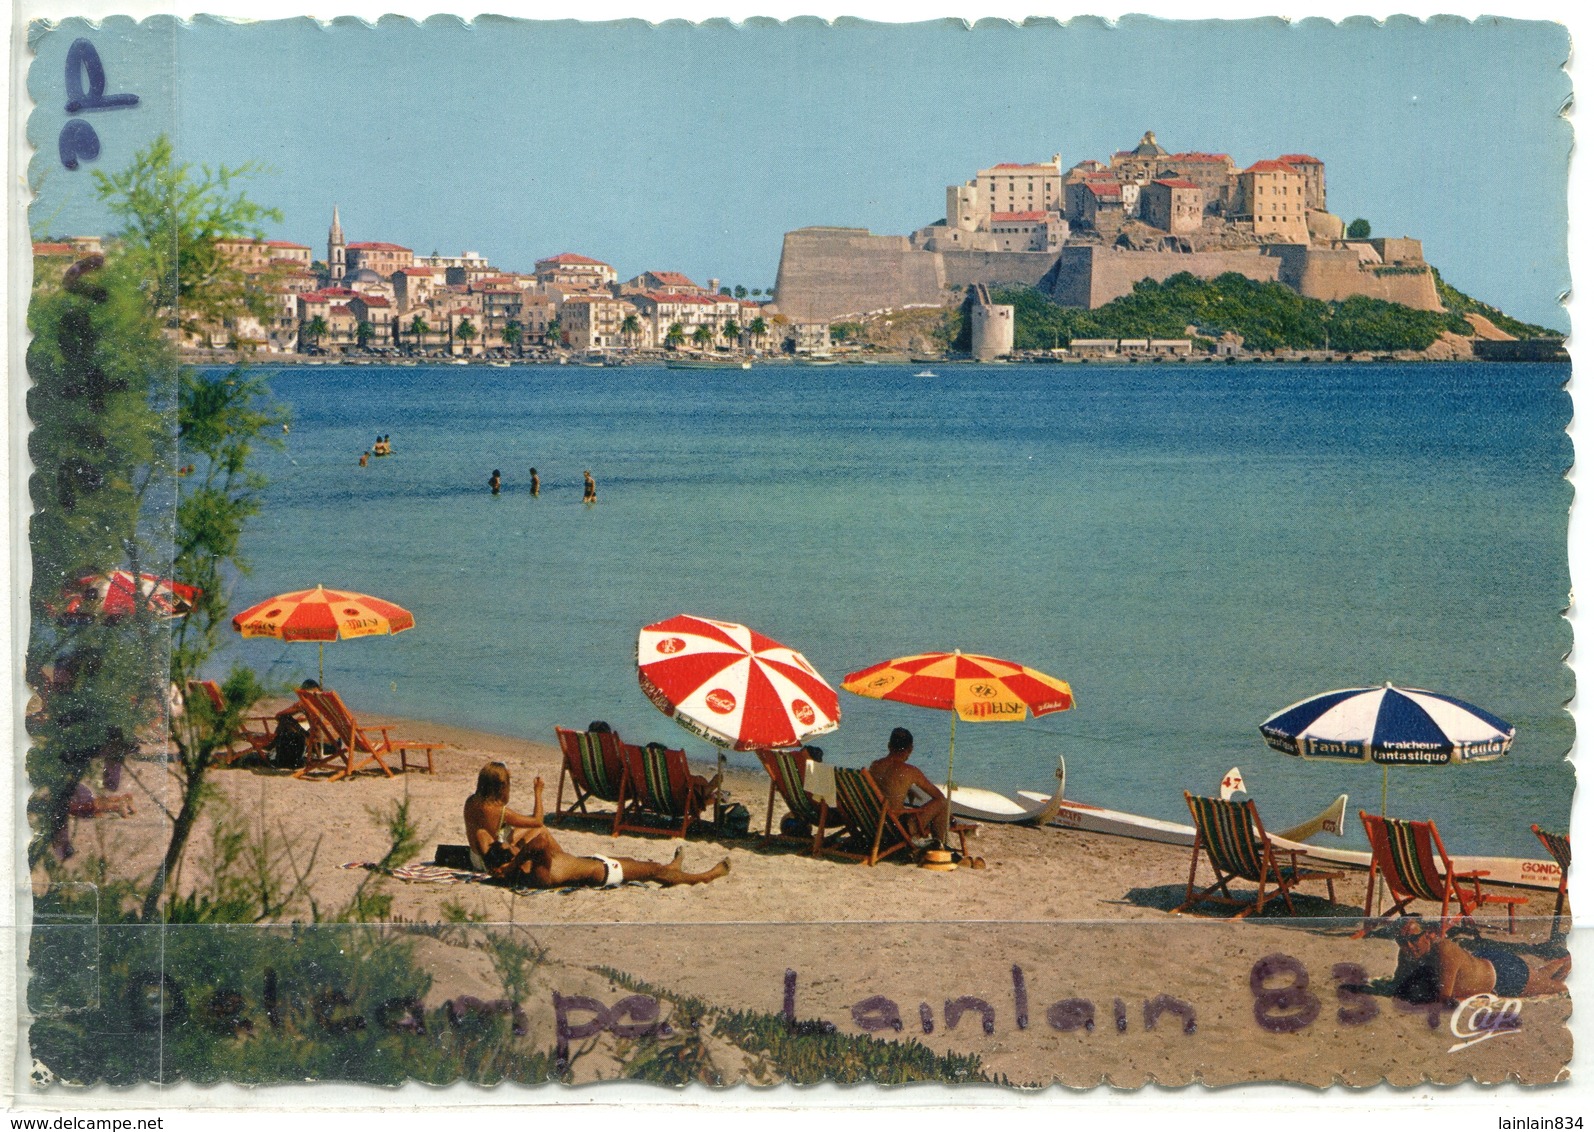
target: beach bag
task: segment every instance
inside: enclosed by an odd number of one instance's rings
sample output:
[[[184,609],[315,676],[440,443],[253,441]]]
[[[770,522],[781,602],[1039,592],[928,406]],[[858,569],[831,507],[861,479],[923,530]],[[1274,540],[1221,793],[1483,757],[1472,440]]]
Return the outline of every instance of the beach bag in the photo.
[[[727,835],[735,837],[747,837],[750,828],[751,818],[750,812],[746,806],[740,803],[736,803],[724,810],[719,824],[721,831]]]
[[[280,723],[273,741],[271,763],[276,769],[295,770],[302,768],[306,762],[307,733],[294,720],[286,719]]]

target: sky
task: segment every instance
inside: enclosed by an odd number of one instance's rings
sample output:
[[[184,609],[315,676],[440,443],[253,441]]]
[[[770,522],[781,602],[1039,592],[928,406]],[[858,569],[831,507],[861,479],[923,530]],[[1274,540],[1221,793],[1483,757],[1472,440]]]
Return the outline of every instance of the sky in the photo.
[[[34,35],[34,234],[107,230],[88,170],[114,171],[162,129],[192,162],[263,165],[248,192],[284,213],[266,234],[311,245],[322,258],[334,202],[349,240],[385,240],[444,255],[475,249],[504,269],[529,271],[539,257],[573,251],[612,263],[623,277],[664,269],[759,289],[774,285],[784,232],[821,223],[902,235],[943,215],[945,187],[1000,161],[1107,159],[1153,129],[1165,149],[1227,152],[1240,164],[1301,151],[1326,162],[1329,208],[1346,219],[1367,218],[1377,235],[1416,236],[1449,282],[1517,317],[1567,329],[1567,166],[1572,128],[1559,114],[1570,95],[1567,31],[1547,21],[1433,19],[1176,22],[1154,19],[892,24],[816,21],[541,23],[445,17],[428,20],[231,22],[68,23]],[[86,34],[104,60],[108,93],[139,93],[139,107],[88,115],[102,142],[98,161],[68,172],[57,159],[65,50]]]

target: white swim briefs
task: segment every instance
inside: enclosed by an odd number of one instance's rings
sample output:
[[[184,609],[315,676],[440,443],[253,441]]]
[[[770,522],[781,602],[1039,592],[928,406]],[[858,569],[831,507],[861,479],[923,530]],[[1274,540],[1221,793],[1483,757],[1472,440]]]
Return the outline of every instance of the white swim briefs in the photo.
[[[600,855],[591,855],[588,859],[603,863],[605,870],[605,877],[601,887],[618,887],[624,880],[622,867],[619,861],[609,857]]]

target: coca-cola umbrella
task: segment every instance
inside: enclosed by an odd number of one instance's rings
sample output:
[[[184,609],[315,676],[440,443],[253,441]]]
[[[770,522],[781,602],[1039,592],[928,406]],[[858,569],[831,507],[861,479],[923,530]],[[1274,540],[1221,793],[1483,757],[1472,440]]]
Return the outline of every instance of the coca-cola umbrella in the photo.
[[[398,605],[380,598],[350,591],[334,590],[318,585],[311,589],[282,594],[252,606],[232,618],[232,625],[245,638],[273,638],[285,641],[314,641],[318,643],[318,676],[324,684],[324,644],[329,641],[366,636],[393,634],[413,628],[415,621],[413,615]]]
[[[653,704],[687,730],[720,747],[743,751],[798,747],[810,738],[835,730],[840,717],[838,695],[802,654],[741,624],[683,614],[642,628],[637,641],[638,683]]]
[[[154,616],[167,620],[187,615],[200,591],[195,587],[147,573],[134,574],[129,570],[117,569],[104,574],[79,578],[74,589],[65,594],[57,612],[64,618],[115,618],[131,616],[141,600]]]

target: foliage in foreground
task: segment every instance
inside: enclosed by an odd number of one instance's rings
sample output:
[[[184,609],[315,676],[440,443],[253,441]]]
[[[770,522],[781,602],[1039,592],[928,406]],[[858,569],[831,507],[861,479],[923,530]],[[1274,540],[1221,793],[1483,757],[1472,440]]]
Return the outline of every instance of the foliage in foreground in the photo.
[[[803,1085],[829,1080],[844,1084],[870,1083],[888,1085],[918,1082],[967,1083],[990,1082],[978,1055],[938,1054],[917,1040],[883,1040],[868,1035],[848,1034],[817,1022],[790,1023],[784,1015],[765,1012],[720,1010],[697,998],[651,986],[612,968],[596,969],[620,986],[676,1004],[672,1037],[640,1040],[627,1063],[626,1077],[664,1084],[723,1083],[702,1039],[703,1028],[758,1059],[777,1081]]]
[[[1433,268],[1433,277],[1442,303],[1447,310],[1461,314],[1474,313],[1482,315],[1503,331],[1519,339],[1542,338],[1564,339],[1564,335],[1541,326],[1518,320],[1493,307],[1467,295],[1443,280],[1437,268]]]

